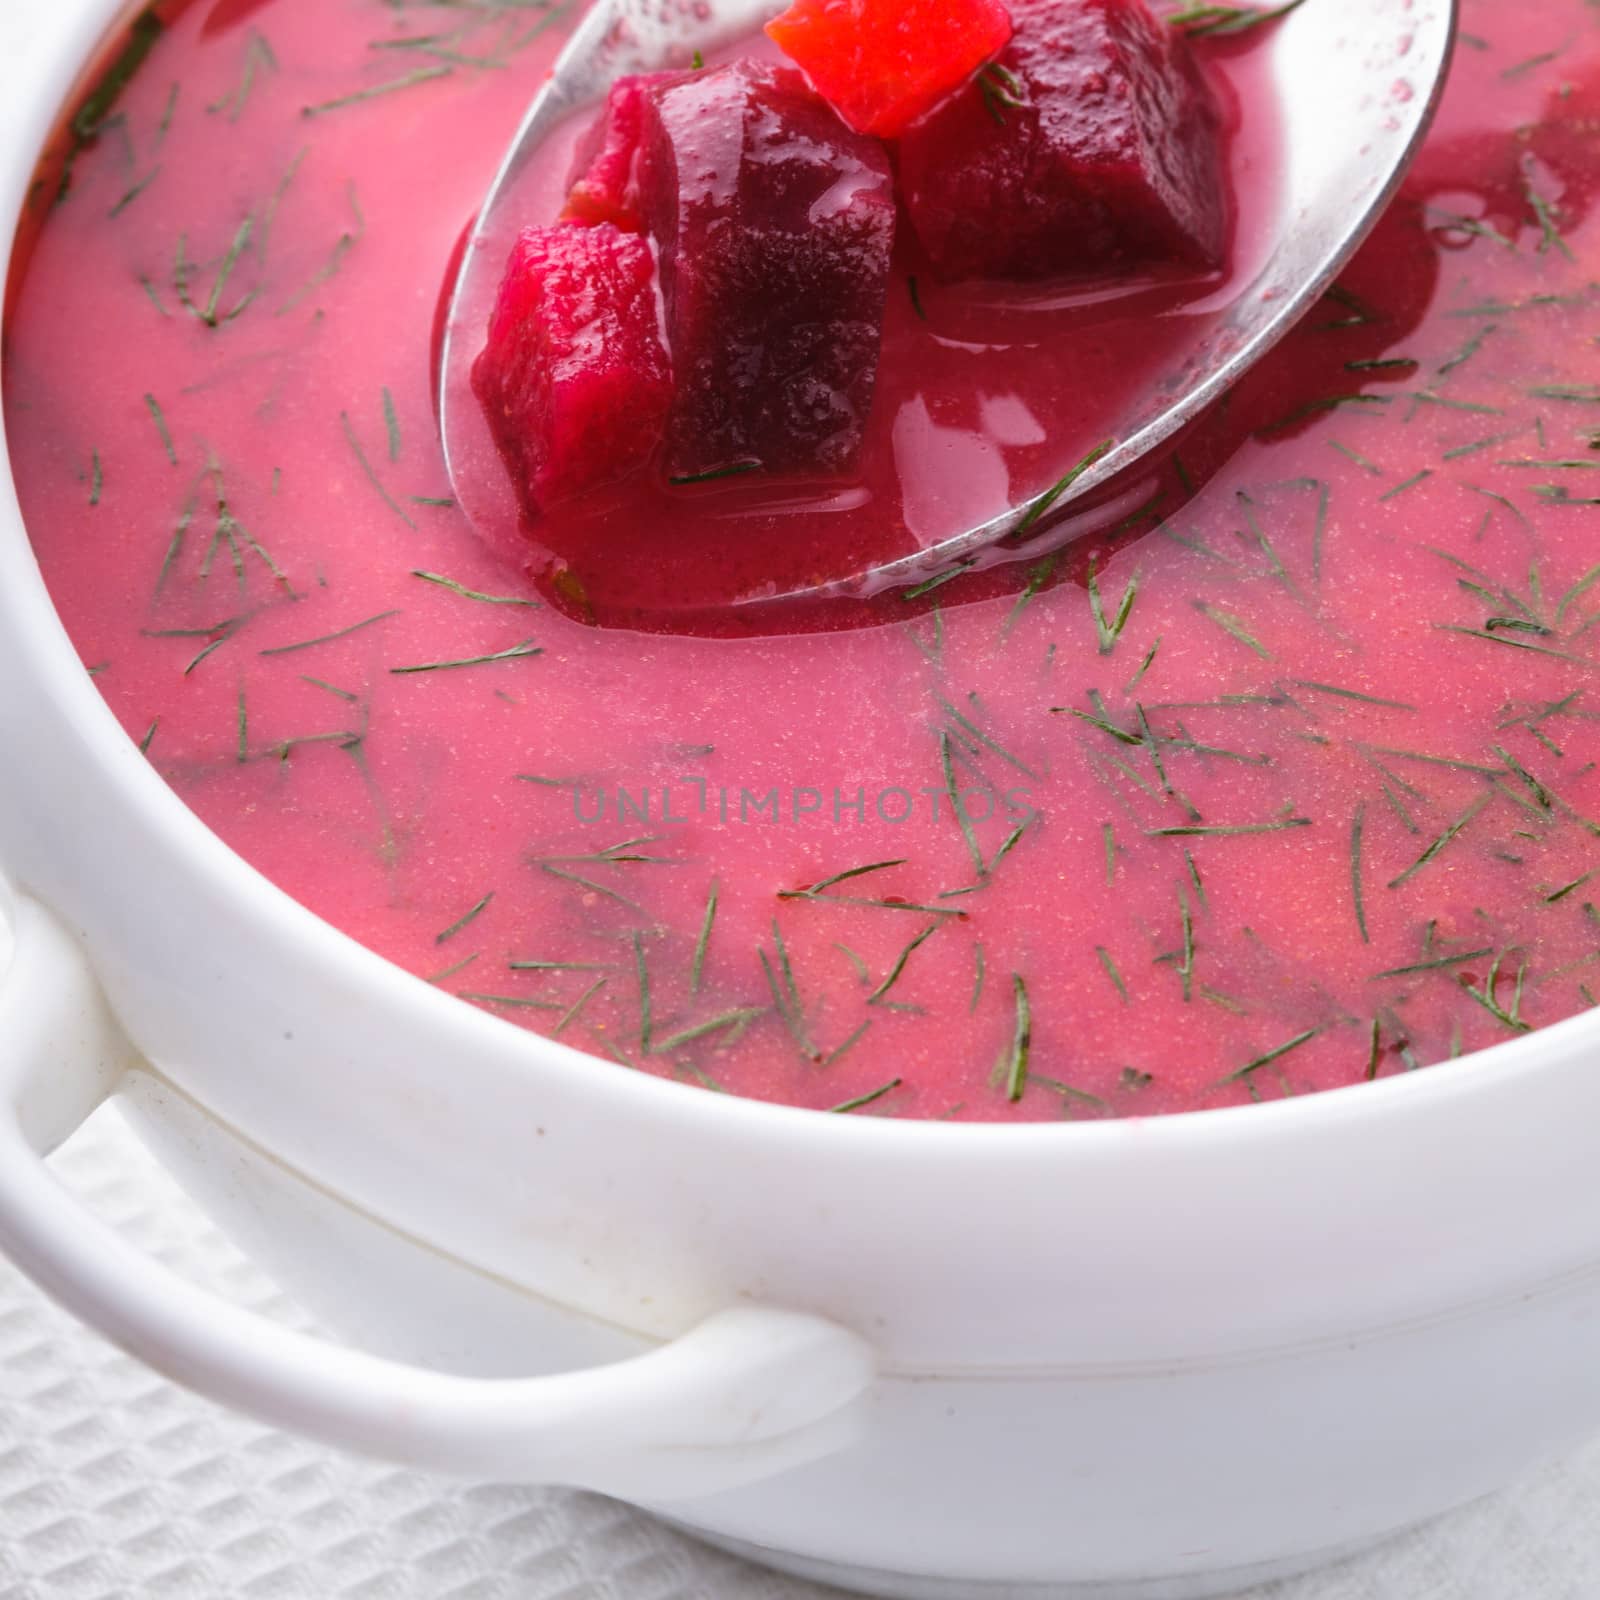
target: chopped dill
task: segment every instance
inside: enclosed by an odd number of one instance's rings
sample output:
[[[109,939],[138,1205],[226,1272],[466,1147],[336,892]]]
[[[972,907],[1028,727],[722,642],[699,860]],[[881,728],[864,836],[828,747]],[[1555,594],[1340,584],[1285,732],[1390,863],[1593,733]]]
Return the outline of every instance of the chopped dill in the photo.
[[[532,608],[542,608],[541,602],[523,597],[494,595],[474,590],[446,576],[422,570],[413,570],[411,576],[446,589],[457,595],[470,600],[495,605],[508,605]]]
[[[485,895],[463,915],[435,937],[435,945],[441,945],[453,938],[476,920],[487,908],[495,897],[494,890]]]
[[[720,887],[718,881],[713,879],[709,892],[701,927],[692,956],[690,994],[699,994],[702,984],[705,960],[718,907]]]
[[[1336,440],[1328,440],[1329,446],[1366,472],[1374,476],[1381,477],[1385,475],[1384,469],[1366,457]]]
[[[558,1012],[562,1010],[560,1003],[498,994],[460,992],[459,998],[481,1005],[551,1012]]]
[[[114,220],[142,196],[161,174],[162,168],[158,163],[143,177],[135,182],[110,209],[107,214],[109,220]]]
[[[857,1044],[871,1028],[873,1020],[869,1019],[860,1024],[844,1041],[822,1059],[820,1065],[825,1068],[833,1065]]]
[[[1138,592],[1139,581],[1137,572],[1130,577],[1114,616],[1108,619],[1102,601],[1096,563],[1091,561],[1086,584],[1091,614],[1097,634],[1099,653],[1105,656],[1113,651],[1129,620]]]
[[[1292,816],[1265,823],[1232,825],[1187,824],[1146,830],[1149,837],[1230,837],[1274,833],[1312,826],[1314,820],[1307,817]]]
[[[363,473],[385,503],[414,532],[418,525],[392,495],[382,481],[366,455],[347,412],[341,411],[340,419],[345,438]]]
[[[830,1108],[831,1112],[837,1114],[845,1114],[862,1109],[875,1103],[902,1086],[903,1079],[898,1077],[874,1090],[841,1103]]]
[[[1491,336],[1498,331],[1498,324],[1488,323],[1473,336],[1458,353],[1448,359],[1437,368],[1437,375],[1444,376],[1464,365],[1476,355]]]
[[[132,22],[121,48],[77,107],[68,126],[70,145],[62,170],[56,196],[58,202],[65,199],[71,188],[77,161],[84,151],[108,126],[122,94],[144,64],[165,30],[165,25],[154,4],[147,4]]]
[[[1114,449],[1115,440],[1106,440],[1089,452],[1054,484],[1028,504],[1026,511],[1015,532],[1019,535],[1027,531],[1043,518],[1068,490],[1085,474]]]
[[[1423,468],[1379,497],[1380,504],[1394,499],[1423,483],[1434,475],[1432,468]]]
[[[359,104],[430,81],[452,75],[454,68],[448,64],[416,70],[399,78],[381,83],[328,101],[302,106],[300,115],[305,118],[311,118]]]
[[[1016,76],[998,62],[992,62],[977,74],[976,83],[988,115],[999,126],[1005,126],[1005,110],[1022,108],[1027,104],[1024,87]]]
[[[918,599],[961,576],[970,569],[973,561],[969,558],[903,592],[901,598],[905,601],[913,601]]]
[[[176,449],[162,408],[154,395],[148,392],[143,396],[144,403],[158,431],[164,451],[170,464],[176,467],[179,463]]]
[[[1027,582],[1002,626],[1001,638],[1007,637],[1026,608],[1048,583],[1059,565],[1060,558],[1059,553],[1051,553],[1029,568]]]
[[[1332,685],[1306,680],[1291,680],[1294,687],[1343,698],[1376,706],[1414,712],[1419,708],[1409,703],[1380,697]]]
[[[1371,943],[1367,921],[1364,899],[1362,862],[1366,806],[1362,801],[1357,807],[1353,817],[1350,849],[1352,890],[1356,921],[1363,943]]]
[[[654,1042],[646,1055],[662,1055],[720,1033],[736,1029],[742,1030],[767,1013],[766,1007],[744,1007],[730,1010],[700,1023],[690,1026]]]
[[[1516,976],[1512,1003],[1509,1009],[1500,1002],[1498,993],[1501,969],[1508,951],[1497,955],[1481,985],[1475,986],[1463,980],[1460,987],[1481,1006],[1505,1026],[1517,1033],[1530,1032],[1532,1027],[1522,1016],[1521,1012],[1527,969],[1526,961],[1520,965]]]
[[[1239,618],[1196,598],[1192,603],[1194,609],[1263,659],[1271,660],[1270,652],[1250,633],[1245,625]]]
[[[1387,885],[1391,889],[1398,889],[1435,860],[1465,829],[1485,808],[1494,798],[1493,794],[1484,794],[1468,810],[1449,824],[1441,834],[1434,839],[1414,862]]]
[[[1168,23],[1194,37],[1231,37],[1268,25],[1289,15],[1303,4],[1305,0],[1287,0],[1279,5],[1262,7],[1204,3],[1193,3],[1167,17]]]
[[[849,869],[822,879],[801,890],[778,891],[778,899],[792,899],[815,898],[837,885],[860,877],[906,864],[904,858],[873,863]]]
[[[884,998],[895,986],[902,976],[910,958],[943,924],[939,921],[934,921],[916,935],[900,952],[886,977],[867,998],[867,1005],[881,1004]]]
[[[386,428],[388,447],[388,455],[391,462],[398,461],[402,450],[402,438],[400,425],[392,393],[385,385],[382,389],[382,405]]]
[[[1008,1101],[1018,1103],[1026,1093],[1032,1037],[1032,1011],[1027,989],[1022,976],[1014,974],[1012,980],[1015,1009],[1015,1018],[1012,1039],[999,1064],[999,1073]]]
[[[264,656],[278,656],[313,648],[340,640],[400,614],[399,610],[390,610],[370,617],[334,632],[291,644],[265,649],[258,653]]]
[[[1312,1028],[1301,1033],[1285,1043],[1258,1056],[1220,1081],[1218,1087],[1245,1081],[1254,1073],[1278,1060],[1307,1043],[1321,1032],[1322,1028]]]
[[[552,1036],[559,1036],[578,1016],[592,999],[609,981],[607,977],[603,976],[594,981],[584,992],[562,1015],[552,1031]]]
[[[758,461],[747,461],[705,471],[701,473],[673,476],[668,480],[671,485],[682,486],[710,482],[760,471],[763,465]]]
[[[365,219],[353,182],[347,188],[347,200],[355,220],[355,228],[345,230],[335,242],[326,261],[275,310],[274,317],[281,317],[293,310],[318,289],[338,275],[350,250],[364,238],[366,229]]]
[[[940,759],[944,790],[958,823],[979,881],[986,880],[988,872],[986,857],[962,801],[956,781],[953,763],[951,735],[942,729],[939,735]]]
[[[1129,992],[1115,961],[1108,949],[1103,946],[1096,946],[1096,953],[1102,967],[1119,994],[1124,1005],[1131,1004]]]
[[[1130,695],[1146,675],[1154,663],[1162,643],[1162,636],[1158,635],[1152,644],[1133,675],[1123,687],[1123,692]]]
[[[441,970],[427,975],[424,981],[434,985],[441,984],[475,964],[481,957],[481,952],[474,952]],[[462,998],[479,998],[468,996]]]
[[[806,1023],[804,1009],[780,926],[775,917],[771,923],[778,962],[775,968],[764,947],[758,947],[758,956],[776,1007],[802,1057],[813,1062],[823,1061],[823,1054],[811,1038]]]
[[[240,81],[235,88],[206,106],[207,113],[214,115],[226,110],[229,123],[236,123],[244,111],[259,76],[264,73],[279,71],[279,63],[268,41],[258,33],[252,32],[247,42]]]
[[[1371,981],[1386,980],[1445,970],[1493,954],[1490,948],[1482,948],[1442,957],[1434,958],[1373,974]]]

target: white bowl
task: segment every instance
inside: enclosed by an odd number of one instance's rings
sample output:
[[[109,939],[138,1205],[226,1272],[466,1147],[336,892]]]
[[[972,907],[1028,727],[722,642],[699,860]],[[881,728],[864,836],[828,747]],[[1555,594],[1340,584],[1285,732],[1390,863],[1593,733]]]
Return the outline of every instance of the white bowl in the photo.
[[[1600,1368],[1589,1347],[1600,1306],[1600,1020],[1582,1017],[1444,1068],[1281,1104],[1144,1121],[998,1128],[834,1118],[709,1095],[600,1063],[460,1004],[361,949],[266,883],[197,822],[137,753],[91,685],[49,604],[0,465],[0,840],[19,948],[0,986],[0,1246],[76,1312],[165,1371],[218,1399],[337,1443],[435,1466],[587,1485],[631,1498],[774,1564],[893,1595],[1085,1595],[1184,1600],[1313,1563],[1485,1493],[1600,1426]],[[74,1208],[37,1159],[119,1087],[169,1166],[305,1300],[410,1365],[285,1334],[181,1285]],[[0,247],[19,209],[33,153],[114,8],[112,0],[60,0],[0,59]]]

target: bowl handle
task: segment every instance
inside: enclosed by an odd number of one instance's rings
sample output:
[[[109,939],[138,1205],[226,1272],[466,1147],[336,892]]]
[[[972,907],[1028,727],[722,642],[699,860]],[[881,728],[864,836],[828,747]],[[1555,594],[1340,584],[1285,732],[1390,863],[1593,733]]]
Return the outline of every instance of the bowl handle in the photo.
[[[291,1331],[203,1292],[146,1257],[86,1210],[50,1173],[43,1156],[78,1127],[140,1058],[113,1015],[78,944],[44,907],[24,895],[2,896],[10,905],[16,952],[0,980],[0,1248],[38,1286],[103,1335],[165,1375],[211,1399],[332,1445],[428,1469],[582,1487],[647,1504],[689,1499],[757,1482],[848,1446],[858,1430],[862,1400],[874,1379],[873,1352],[859,1337],[821,1318],[757,1306],[728,1310],[644,1355],[594,1369],[529,1379],[487,1380],[443,1374],[382,1359]]]

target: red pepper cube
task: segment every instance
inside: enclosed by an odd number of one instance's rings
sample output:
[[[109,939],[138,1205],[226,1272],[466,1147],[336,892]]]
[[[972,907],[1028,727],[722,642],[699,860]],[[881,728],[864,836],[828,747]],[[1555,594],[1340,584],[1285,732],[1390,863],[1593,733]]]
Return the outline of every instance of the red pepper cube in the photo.
[[[648,91],[638,164],[640,213],[657,250],[677,391],[667,428],[666,473],[680,480],[750,470],[806,476],[844,474],[857,464],[876,379],[896,215],[888,157],[881,144],[851,132],[796,72],[745,60],[691,74]]]
[[[628,476],[647,465],[659,447],[672,394],[670,362],[662,335],[653,252],[645,240],[607,223],[592,227],[566,223],[525,229],[517,238],[491,319],[488,341],[473,368],[472,385],[529,517],[550,505]]]
[[[790,9],[767,25],[767,33],[803,71],[816,90],[856,132],[892,139],[959,89],[1008,42],[1012,31],[1011,17],[999,0],[796,0]]]
[[[947,278],[985,277],[1015,280],[1113,272],[1136,266],[1168,264],[1213,271],[1225,260],[1230,223],[1219,106],[1180,32],[1154,16],[1144,0],[1015,0],[1013,41],[976,83],[909,131],[899,146],[901,193],[910,221],[937,270]]]

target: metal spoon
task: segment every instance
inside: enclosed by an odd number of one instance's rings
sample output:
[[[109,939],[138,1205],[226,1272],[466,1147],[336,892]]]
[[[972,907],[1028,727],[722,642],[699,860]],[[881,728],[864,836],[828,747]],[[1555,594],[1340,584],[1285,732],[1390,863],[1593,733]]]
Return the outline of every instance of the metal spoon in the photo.
[[[1104,437],[1117,442],[1053,497],[1044,517],[1037,497],[910,555],[822,580],[804,589],[735,603],[765,609],[787,602],[867,596],[950,573],[1039,555],[1083,533],[1104,530],[1121,482],[1238,382],[1325,293],[1393,198],[1441,98],[1456,31],[1458,0],[1305,0],[1254,46],[1272,52],[1282,136],[1281,198],[1271,244],[1254,278],[1217,315],[1193,318],[1194,340],[1168,378],[1104,421]],[[446,462],[458,501],[481,534],[512,560],[526,552],[514,497],[471,391],[469,376],[512,243],[520,226],[553,217],[560,207],[558,162],[535,163],[552,136],[575,125],[574,113],[596,105],[617,76],[679,65],[752,33],[782,7],[770,0],[597,0],[526,113],[468,238],[451,293],[439,367],[439,415]]]

